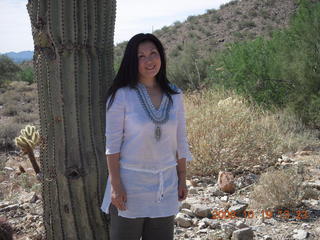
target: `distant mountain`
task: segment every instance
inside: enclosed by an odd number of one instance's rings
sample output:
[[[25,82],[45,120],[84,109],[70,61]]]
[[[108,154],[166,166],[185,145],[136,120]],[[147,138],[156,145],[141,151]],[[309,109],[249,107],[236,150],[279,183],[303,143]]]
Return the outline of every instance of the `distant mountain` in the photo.
[[[33,51],[23,51],[21,52],[10,52],[2,54],[7,56],[15,62],[18,63],[25,61],[29,61],[32,60],[33,56]]]

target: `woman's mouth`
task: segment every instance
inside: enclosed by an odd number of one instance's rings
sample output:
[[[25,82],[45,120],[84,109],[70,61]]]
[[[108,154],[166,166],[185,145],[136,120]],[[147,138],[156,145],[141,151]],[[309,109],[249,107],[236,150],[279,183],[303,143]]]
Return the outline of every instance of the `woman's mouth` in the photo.
[[[151,70],[155,69],[155,64],[154,66],[146,67],[147,70]]]

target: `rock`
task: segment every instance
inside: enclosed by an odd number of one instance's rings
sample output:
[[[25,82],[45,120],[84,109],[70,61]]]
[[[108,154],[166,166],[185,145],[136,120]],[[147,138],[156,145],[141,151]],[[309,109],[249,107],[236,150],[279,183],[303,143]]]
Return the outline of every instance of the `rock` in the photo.
[[[183,208],[190,209],[191,208],[191,204],[189,202],[185,201],[183,202],[182,203],[180,208],[183,209]]]
[[[306,239],[308,237],[309,233],[307,231],[300,229],[296,229],[292,232],[296,233],[292,236],[294,238],[292,239],[301,240]]]
[[[215,187],[208,187],[207,190],[211,195],[212,196],[225,196],[226,194],[226,193],[220,190],[218,186],[218,185],[213,186]]]
[[[18,209],[19,208],[19,204],[14,204],[10,205],[0,209],[0,212],[6,212]]]
[[[305,187],[308,187],[315,188],[319,190],[320,190],[320,180],[316,180],[312,182],[303,182],[303,184],[301,184]]]
[[[203,229],[207,227],[207,224],[205,222],[201,221],[200,221],[198,225],[199,229]]]
[[[175,218],[175,222],[176,222],[178,226],[186,228],[190,227],[192,224],[192,223],[191,219],[188,217],[189,216],[182,213],[178,213]]]
[[[230,238],[235,230],[237,230],[235,224],[231,222],[229,222],[221,224],[221,228],[228,238]]]
[[[264,238],[262,239],[267,240],[272,240],[272,237],[268,235],[266,235],[262,237]]]
[[[204,229],[200,229],[197,233],[207,233],[208,231],[205,227]]]
[[[310,225],[306,223],[302,223],[301,227],[305,229],[309,229],[312,227]]]
[[[8,171],[15,171],[13,168],[9,167],[4,167],[3,170]]]
[[[299,151],[294,154],[296,156],[306,156],[314,154],[313,153],[313,151]]]
[[[190,187],[188,192],[191,194],[197,194],[197,192],[198,192],[196,188],[192,187]]]
[[[242,203],[241,204],[237,204],[232,206],[227,210],[230,212],[235,212],[237,217],[238,215],[239,217],[243,216],[244,212],[248,206],[248,204]]]
[[[248,225],[241,221],[237,221],[235,224],[238,229],[246,228],[250,227]]]
[[[198,204],[196,204],[191,206],[191,210],[196,216],[201,218],[208,217],[211,213],[210,207],[209,209],[208,207]]]
[[[232,236],[232,240],[249,240],[253,239],[253,232],[251,228],[249,227],[247,228],[245,228],[239,229],[233,232]]]
[[[199,219],[197,218],[193,218],[192,221],[193,226],[194,225],[198,225],[199,221]]]
[[[227,172],[221,171],[219,172],[218,181],[218,185],[220,190],[227,193],[233,193],[235,192],[235,188],[234,177],[232,173],[231,172]]]
[[[228,196],[224,196],[219,199],[222,201],[227,202],[228,200]]]
[[[184,208],[185,209],[181,209],[180,212],[185,214],[191,217],[194,217],[194,214],[190,209]]]
[[[208,219],[207,223],[210,228],[213,229],[220,229],[221,227],[220,222],[216,220],[212,219]]]
[[[215,240],[219,240],[226,239],[227,237],[227,239],[230,237],[226,236],[226,234],[221,230],[217,231],[216,231],[208,234],[208,238],[206,239]]]
[[[31,203],[36,203],[36,202],[39,198],[35,192],[29,201]]]

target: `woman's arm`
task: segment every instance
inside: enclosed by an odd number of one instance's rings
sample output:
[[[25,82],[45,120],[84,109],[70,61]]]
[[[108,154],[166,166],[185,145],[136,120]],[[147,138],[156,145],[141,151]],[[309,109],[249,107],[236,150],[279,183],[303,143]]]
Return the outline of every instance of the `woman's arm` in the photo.
[[[178,197],[179,201],[186,199],[188,192],[186,184],[186,158],[182,158],[177,160],[177,167],[178,183]]]
[[[110,181],[111,181],[111,189],[112,193],[111,200],[113,205],[120,210],[125,210],[126,194],[125,190],[121,182],[120,173],[120,151],[123,140],[124,123],[125,105],[125,98],[124,94],[123,89],[118,89],[115,96],[112,106],[107,110],[106,115],[106,155]],[[110,100],[110,98],[107,103],[107,107]]]
[[[120,210],[126,210],[125,202],[127,201],[126,193],[124,188],[121,182],[120,173],[120,162],[119,164],[120,157],[120,153],[116,153],[114,154],[106,155],[109,174],[111,185],[112,195],[111,200],[113,205],[114,205]]]

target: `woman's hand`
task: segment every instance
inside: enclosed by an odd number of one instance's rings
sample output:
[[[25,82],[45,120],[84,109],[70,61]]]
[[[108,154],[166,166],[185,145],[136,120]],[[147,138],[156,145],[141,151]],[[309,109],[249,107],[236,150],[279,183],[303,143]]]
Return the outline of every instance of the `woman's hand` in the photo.
[[[186,182],[185,181],[181,181],[181,183],[179,180],[178,187],[178,200],[181,201],[185,200],[188,194],[188,190],[186,184]]]
[[[120,182],[119,184],[115,184],[111,185],[111,201],[112,203],[117,209],[122,211],[126,210],[126,206],[125,204],[127,200],[127,198],[125,190],[122,184]]]

